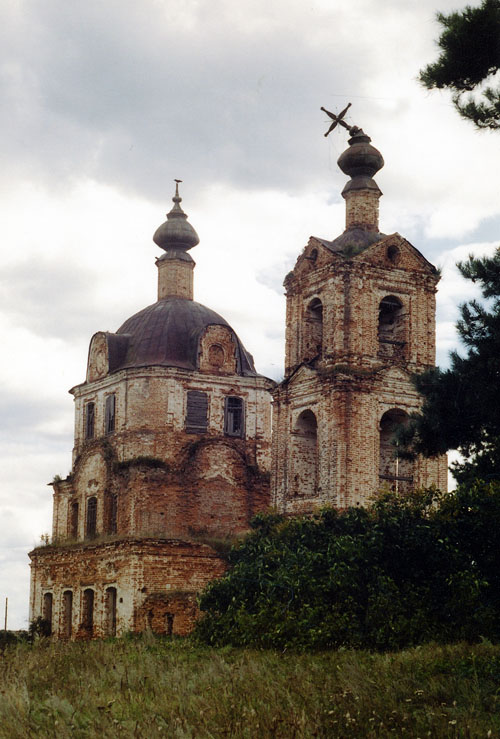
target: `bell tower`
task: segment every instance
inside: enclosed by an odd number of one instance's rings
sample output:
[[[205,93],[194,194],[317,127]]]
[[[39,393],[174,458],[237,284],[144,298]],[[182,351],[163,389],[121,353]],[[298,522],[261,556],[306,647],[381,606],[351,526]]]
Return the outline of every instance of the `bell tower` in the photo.
[[[360,127],[348,126],[341,118],[327,112],[334,121],[328,132],[339,123],[350,131],[349,146],[338,159],[339,168],[350,177],[341,194],[346,202],[346,228],[342,234],[332,240],[312,236],[285,281],[287,308],[285,376],[274,394],[273,503],[284,513],[303,513],[327,503],[341,508],[365,502],[378,491],[387,487],[403,492],[415,486],[435,484],[446,490],[447,468],[446,457],[411,462],[398,458],[392,439],[395,431],[421,403],[410,376],[435,365],[435,295],[439,274],[423,255],[398,233],[387,235],[379,231],[379,200],[382,194],[373,177],[384,165],[383,157]]]

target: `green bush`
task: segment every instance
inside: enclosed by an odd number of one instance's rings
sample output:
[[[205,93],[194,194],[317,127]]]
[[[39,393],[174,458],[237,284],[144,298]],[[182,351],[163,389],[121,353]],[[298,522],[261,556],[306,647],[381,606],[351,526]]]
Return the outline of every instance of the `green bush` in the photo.
[[[253,523],[254,531],[229,553],[230,570],[227,576],[209,585],[199,603],[204,615],[195,629],[198,640],[213,645],[310,648],[352,647],[385,650],[420,644],[431,640],[446,643],[459,640],[498,639],[500,618],[500,485],[479,483],[473,488],[444,496],[436,490],[423,490],[404,497],[390,493],[381,495],[370,507],[345,510],[325,509],[310,517],[286,519],[275,514],[257,516]]]

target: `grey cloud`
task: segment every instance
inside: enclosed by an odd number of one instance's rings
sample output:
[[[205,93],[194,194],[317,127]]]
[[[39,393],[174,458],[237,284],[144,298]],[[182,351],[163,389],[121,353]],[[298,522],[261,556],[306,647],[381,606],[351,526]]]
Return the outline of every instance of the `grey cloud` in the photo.
[[[27,328],[38,336],[53,337],[75,341],[87,341],[103,322],[103,309],[95,299],[93,291],[99,273],[80,266],[76,271],[73,264],[47,258],[38,258],[0,268],[0,309],[7,314],[14,325]],[[121,306],[106,309],[106,322],[116,330],[127,316]]]
[[[248,33],[231,27],[225,15],[217,22],[217,5],[189,29],[181,29],[164,14],[164,8],[176,9],[177,4],[116,2],[71,4],[56,0],[31,7],[31,27],[13,27],[14,35],[33,31],[30,44],[17,43],[17,54],[4,75],[4,92],[10,104],[11,117],[2,124],[11,137],[10,158],[12,167],[24,166],[34,176],[47,177],[56,186],[82,173],[147,195],[159,193],[167,176],[178,175],[194,182],[227,181],[246,186],[304,186],[305,176],[313,176],[314,168],[305,164],[324,155],[323,126],[320,105],[329,105],[328,92],[356,89],[364,72],[356,54],[356,40],[349,49],[310,44],[298,28],[294,34],[286,24],[273,29],[272,38],[265,33]],[[201,3],[204,14],[208,5]]]

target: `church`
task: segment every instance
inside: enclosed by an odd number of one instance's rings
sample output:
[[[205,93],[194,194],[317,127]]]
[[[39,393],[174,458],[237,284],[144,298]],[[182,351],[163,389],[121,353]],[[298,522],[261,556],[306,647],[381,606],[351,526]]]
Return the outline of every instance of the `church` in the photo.
[[[220,552],[221,543],[247,531],[252,516],[271,507],[287,515],[307,514],[323,504],[343,508],[364,503],[383,488],[404,491],[433,484],[446,490],[447,457],[409,461],[398,458],[392,439],[396,429],[420,403],[410,375],[433,366],[435,359],[435,300],[438,272],[415,247],[397,233],[386,235],[379,231],[379,188],[373,177],[385,162],[361,129],[343,124],[350,131],[349,146],[337,162],[349,179],[342,193],[346,203],[346,228],[337,238],[311,237],[285,280],[286,300],[285,378],[278,384],[256,372],[252,356],[223,317],[194,301],[192,248],[200,242],[183,209],[177,182],[171,210],[152,238],[163,253],[158,259],[158,300],[126,320],[115,333],[98,331],[90,341],[85,381],[71,389],[75,405],[75,428],[72,469],[67,478],[53,481],[53,521],[51,542],[31,551],[30,621],[42,615],[56,639],[86,639],[149,630],[161,634],[188,634],[198,614],[197,595],[208,582],[223,575],[227,566]]]

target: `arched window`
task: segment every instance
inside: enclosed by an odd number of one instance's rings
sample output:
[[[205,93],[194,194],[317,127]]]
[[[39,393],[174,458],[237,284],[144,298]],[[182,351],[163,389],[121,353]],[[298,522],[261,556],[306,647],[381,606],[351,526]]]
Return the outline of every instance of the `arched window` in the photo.
[[[50,592],[46,592],[43,597],[42,618],[47,622],[48,626],[48,634],[51,635],[52,633],[52,616],[53,598],[53,594]]]
[[[108,587],[105,592],[105,605],[106,627],[106,634],[109,636],[116,636],[117,612],[117,591],[115,587]]]
[[[115,422],[116,400],[116,396],[113,392],[112,394],[106,396],[105,405],[105,433],[110,434],[114,433],[116,424]]]
[[[244,433],[244,400],[239,397],[229,396],[225,398],[224,413],[224,433],[229,436],[243,437]]]
[[[88,588],[83,591],[82,614],[82,628],[88,633],[89,637],[93,632],[94,610],[94,591],[90,588]]]
[[[404,357],[407,342],[406,331],[406,324],[403,305],[400,299],[394,296],[386,296],[380,303],[379,307],[378,328],[379,356],[390,358]]]
[[[85,406],[85,439],[89,440],[94,438],[95,426],[95,406],[94,402],[88,402]]]
[[[91,538],[95,537],[96,533],[97,525],[97,497],[90,497],[87,502],[86,529],[86,538]]]
[[[317,487],[318,454],[317,435],[317,422],[315,414],[310,410],[305,410],[299,416],[296,421],[293,432],[292,453],[292,489],[295,496],[310,497],[316,493]]]
[[[306,309],[305,320],[305,345],[304,360],[310,360],[322,354],[323,342],[323,306],[320,298],[314,298],[308,305]]]
[[[62,633],[64,637],[70,639],[72,632],[72,620],[73,598],[73,594],[71,590],[67,590],[63,592],[62,625]]]
[[[408,416],[406,412],[400,409],[391,409],[383,414],[380,423],[380,445],[379,468],[379,476],[381,487],[388,487],[396,492],[405,492],[411,490],[413,482],[413,462],[398,457],[397,448],[393,443],[396,431],[402,425],[407,424]]]
[[[70,501],[69,505],[68,528],[68,536],[72,539],[76,539],[78,535],[78,515],[79,507],[78,502],[74,501]]]

